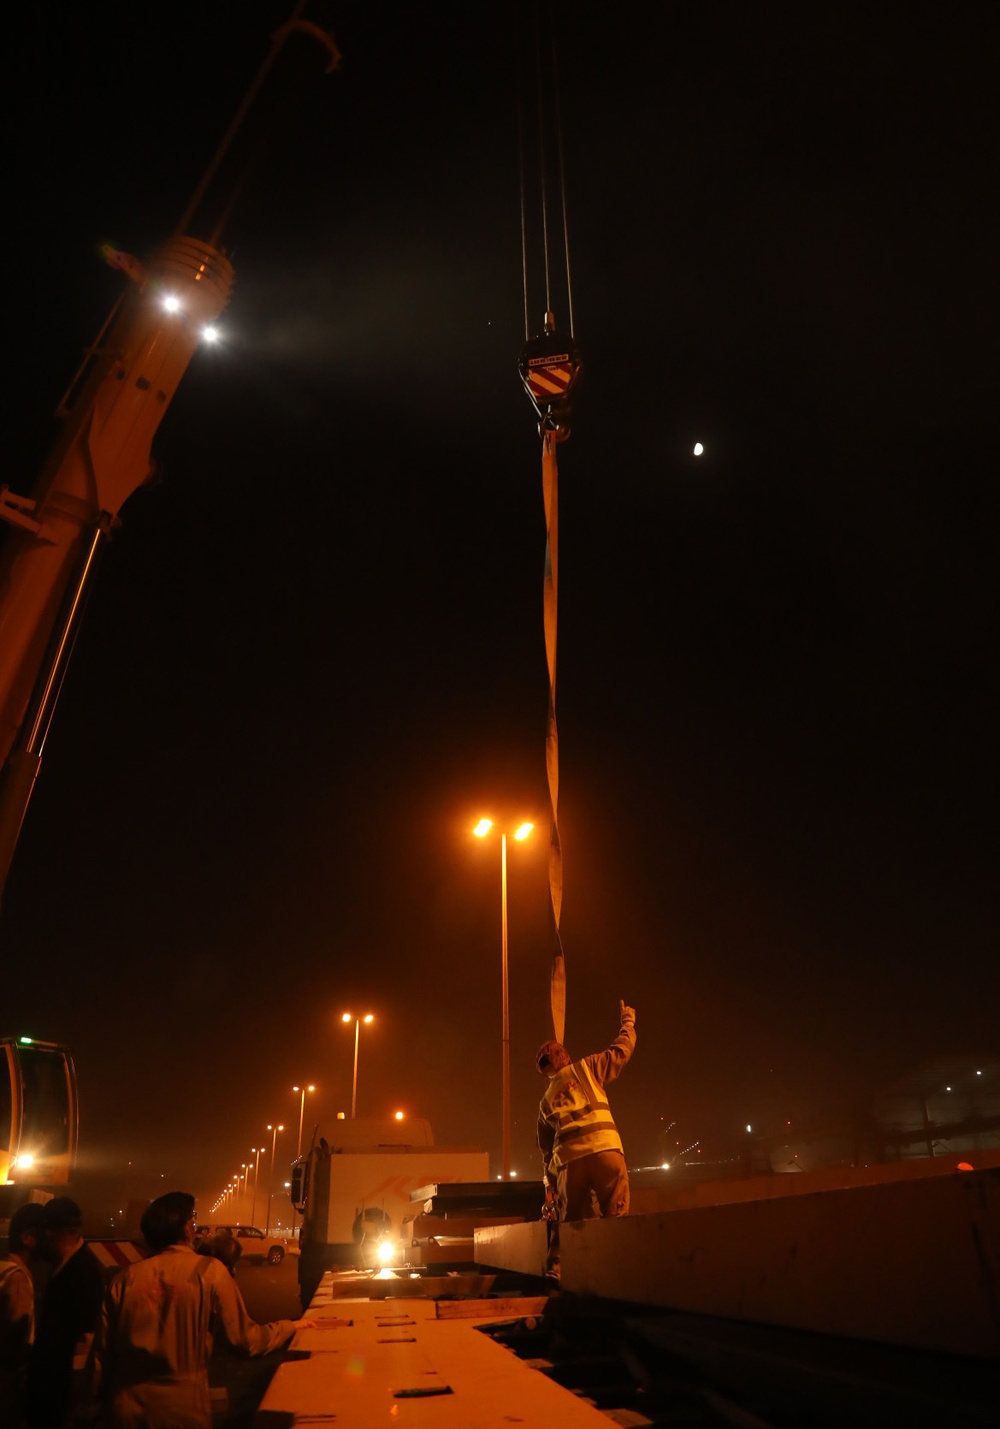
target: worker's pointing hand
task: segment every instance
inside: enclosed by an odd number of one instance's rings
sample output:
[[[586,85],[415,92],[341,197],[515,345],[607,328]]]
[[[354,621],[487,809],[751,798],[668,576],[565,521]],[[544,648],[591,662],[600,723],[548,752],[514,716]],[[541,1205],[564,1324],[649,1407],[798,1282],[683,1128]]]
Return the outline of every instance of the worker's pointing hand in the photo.
[[[627,1024],[634,1024],[635,1020],[635,1009],[621,1000],[620,1003],[620,1012],[621,1022],[623,1026]]]

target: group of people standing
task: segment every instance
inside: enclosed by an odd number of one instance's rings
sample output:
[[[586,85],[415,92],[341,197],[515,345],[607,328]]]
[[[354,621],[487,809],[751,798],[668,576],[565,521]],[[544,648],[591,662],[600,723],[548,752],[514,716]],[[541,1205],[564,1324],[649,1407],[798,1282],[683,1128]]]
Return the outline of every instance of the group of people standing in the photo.
[[[262,1326],[251,1319],[229,1269],[217,1255],[195,1250],[195,1200],[185,1192],[171,1192],[154,1200],[142,1216],[141,1232],[152,1255],[113,1274],[110,1279],[83,1239],[79,1206],[65,1196],[20,1207],[10,1221],[8,1258],[0,1263],[0,1429],[168,1429],[210,1429],[211,1411],[207,1366],[216,1338],[247,1355],[263,1355],[284,1345],[298,1329],[315,1326],[311,1319],[281,1320]]]
[[[219,1243],[196,1247],[194,1197],[173,1191],[152,1201],[142,1217],[141,1230],[151,1256],[107,1276],[83,1238],[80,1208],[66,1196],[21,1206],[10,1220],[8,1257],[0,1262],[0,1429],[211,1429],[211,1407],[207,1366],[217,1337],[247,1355],[263,1355],[285,1344],[298,1329],[316,1326],[312,1319],[281,1320],[261,1326],[250,1318],[231,1272],[235,1256]],[[539,1107],[538,1136],[551,1222],[548,1274],[558,1280],[558,1221],[628,1214],[629,1186],[623,1148],[604,1090],[629,1061],[635,1045],[635,1010],[622,1001],[620,1032],[606,1050],[574,1061],[561,1042],[547,1042],[538,1050],[537,1067],[549,1081]]]
[[[34,1201],[17,1209],[11,1219],[8,1238],[9,1256],[0,1265],[0,1423],[3,1428],[62,1429],[73,1397],[74,1375],[78,1378],[98,1320],[104,1289],[104,1273],[99,1261],[83,1240],[79,1207],[67,1197],[56,1197],[43,1205]]]

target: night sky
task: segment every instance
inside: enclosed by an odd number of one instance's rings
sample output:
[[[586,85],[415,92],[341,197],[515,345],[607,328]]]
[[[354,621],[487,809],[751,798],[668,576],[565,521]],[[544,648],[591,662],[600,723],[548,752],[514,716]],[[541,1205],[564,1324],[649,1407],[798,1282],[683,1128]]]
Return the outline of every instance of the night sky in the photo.
[[[935,1055],[998,1055],[997,904],[997,147],[995,6],[985,3],[556,5],[576,332],[587,365],[570,441],[561,446],[558,704],[570,1051],[599,1051],[616,1032],[619,997],[637,1006],[638,1052],[612,1096],[631,1165],[661,1160],[663,1130],[722,1156],[750,1121],[766,1131],[856,1113],[883,1084]],[[516,91],[532,87],[520,5],[330,3],[306,12],[337,36],[343,68],[327,77],[307,44],[277,72],[244,139],[266,137],[225,235],[238,278],[221,345],[196,356],[159,431],[156,483],[132,498],[100,572],[3,901],[4,1030],[67,1042],[77,1056],[85,1163],[135,1166],[209,1197],[278,1120],[297,1130],[295,1082],[314,1081],[305,1127],[350,1108],[353,1038],[342,1011],[376,1014],[361,1036],[358,1113],[427,1115],[440,1141],[500,1148],[500,849],[469,836],[479,814],[539,825],[533,842],[508,849],[514,1169],[535,1176],[536,1045],[550,1034],[542,502],[538,434],[515,368],[523,333]],[[20,16],[8,168],[7,477],[27,491],[52,437],[50,412],[124,281],[99,260],[104,241],[141,255],[170,234],[289,7],[268,3],[156,8],[39,3]],[[536,281],[529,312],[540,327],[545,297]]]

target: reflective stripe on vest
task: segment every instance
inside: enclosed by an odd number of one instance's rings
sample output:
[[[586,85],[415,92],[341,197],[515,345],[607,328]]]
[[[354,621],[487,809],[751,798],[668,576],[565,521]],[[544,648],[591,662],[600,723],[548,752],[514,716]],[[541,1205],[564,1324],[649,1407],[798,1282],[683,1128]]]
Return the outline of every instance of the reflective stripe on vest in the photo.
[[[550,1163],[552,1169],[557,1170],[569,1162],[599,1151],[615,1150],[623,1152],[623,1145],[613,1119],[605,1093],[597,1083],[584,1060],[574,1064],[555,1075],[541,1101],[541,1116],[555,1132],[555,1141]]]

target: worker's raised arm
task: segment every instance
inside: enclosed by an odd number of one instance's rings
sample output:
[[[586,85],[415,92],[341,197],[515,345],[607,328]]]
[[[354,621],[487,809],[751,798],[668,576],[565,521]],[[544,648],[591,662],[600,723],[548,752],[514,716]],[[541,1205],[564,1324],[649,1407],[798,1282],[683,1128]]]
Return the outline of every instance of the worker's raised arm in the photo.
[[[635,1047],[635,1009],[621,1000],[620,1005],[621,1028],[618,1035],[605,1051],[591,1056],[585,1059],[599,1084],[603,1086],[617,1077],[629,1060]]]

